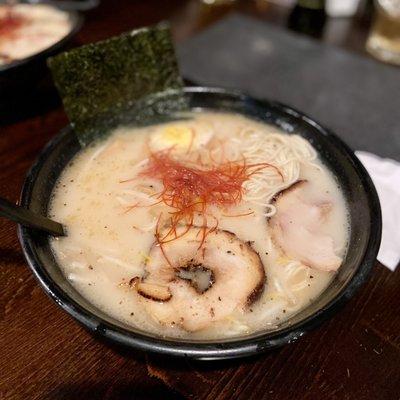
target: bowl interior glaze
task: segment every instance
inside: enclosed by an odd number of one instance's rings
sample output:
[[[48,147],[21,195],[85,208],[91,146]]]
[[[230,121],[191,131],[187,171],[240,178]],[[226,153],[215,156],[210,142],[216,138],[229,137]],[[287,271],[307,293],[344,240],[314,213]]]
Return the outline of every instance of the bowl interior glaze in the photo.
[[[213,88],[194,87],[184,89],[191,108],[196,110],[207,109],[239,113],[276,126],[289,133],[297,133],[309,140],[318,151],[323,162],[338,177],[349,208],[351,232],[349,249],[342,266],[328,288],[309,306],[283,323],[277,330],[260,332],[247,336],[220,340],[196,341],[161,338],[133,328],[110,317],[95,307],[79,294],[63,275],[52,254],[47,235],[19,226],[19,236],[24,253],[30,267],[44,289],[60,306],[88,328],[116,342],[137,349],[177,356],[183,356],[200,359],[216,359],[248,356],[270,348],[292,342],[335,312],[355,291],[366,279],[374,264],[379,247],[381,234],[381,218],[379,202],[375,189],[368,174],[350,149],[337,137],[305,115],[289,107],[275,102],[254,99],[239,92]],[[74,155],[81,149],[73,130],[67,127],[46,146],[28,174],[21,195],[21,204],[38,213],[46,214],[52,190],[61,172]]]

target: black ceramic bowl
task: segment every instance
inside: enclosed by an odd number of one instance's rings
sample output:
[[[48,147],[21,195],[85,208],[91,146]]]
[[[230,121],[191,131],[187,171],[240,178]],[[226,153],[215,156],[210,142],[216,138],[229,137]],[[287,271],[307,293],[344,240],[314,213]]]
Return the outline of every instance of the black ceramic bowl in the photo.
[[[238,92],[221,89],[195,87],[185,89],[191,108],[196,109],[208,109],[235,112],[275,125],[287,132],[300,134],[312,143],[329,169],[339,178],[350,210],[351,235],[349,249],[342,266],[329,286],[313,303],[281,325],[279,329],[231,339],[204,341],[177,340],[158,337],[128,326],[106,315],[82,297],[62,274],[52,254],[47,236],[24,227],[19,226],[19,237],[28,264],[44,289],[60,306],[89,329],[98,333],[115,342],[140,350],[199,359],[218,359],[248,356],[294,341],[338,310],[339,306],[349,299],[366,279],[373,266],[379,248],[381,233],[381,218],[379,201],[374,187],[366,171],[350,149],[337,137],[303,114],[279,103],[251,98]],[[28,174],[21,194],[21,204],[38,213],[46,214],[49,200],[54,184],[65,166],[80,149],[78,141],[68,126],[47,145]]]
[[[15,107],[25,107],[28,103],[32,108],[32,100],[34,104],[38,99],[37,94],[52,89],[52,81],[46,63],[47,58],[67,49],[71,44],[72,40],[83,24],[83,16],[75,11],[62,11],[68,14],[71,26],[71,30],[66,36],[51,46],[42,51],[20,60],[17,60],[0,66],[0,115],[5,116],[14,111]]]

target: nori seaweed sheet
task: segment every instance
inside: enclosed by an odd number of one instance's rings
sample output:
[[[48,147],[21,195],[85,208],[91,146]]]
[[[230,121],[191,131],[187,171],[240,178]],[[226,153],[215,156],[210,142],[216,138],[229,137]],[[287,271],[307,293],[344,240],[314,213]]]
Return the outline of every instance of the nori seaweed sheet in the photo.
[[[187,103],[183,90],[183,83],[179,73],[177,62],[168,24],[161,24],[156,26],[135,30],[107,40],[73,49],[48,59],[48,65],[51,70],[55,84],[63,101],[65,110],[82,146],[85,146],[97,139],[106,136],[111,129],[122,124],[144,125],[168,115],[187,109]]]

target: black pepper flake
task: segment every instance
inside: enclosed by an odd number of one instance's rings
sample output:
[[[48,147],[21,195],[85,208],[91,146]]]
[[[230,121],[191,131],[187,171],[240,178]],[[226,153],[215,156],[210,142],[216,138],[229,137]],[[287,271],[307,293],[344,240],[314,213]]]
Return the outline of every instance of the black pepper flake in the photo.
[[[135,314],[132,312],[129,314],[132,316]]]
[[[218,295],[218,300],[221,301],[221,297],[219,296]]]
[[[132,286],[132,287],[136,285],[140,279],[139,277],[135,277],[130,279],[128,284],[130,285],[128,286]]]
[[[74,179],[71,179],[70,181],[71,183],[74,182]]]
[[[87,267],[91,270],[93,270],[93,266],[91,265],[90,265]]]
[[[285,313],[286,313],[286,309],[283,309],[282,312]]]
[[[230,254],[233,252],[229,250],[228,249],[227,253]]]
[[[311,275],[310,274],[310,279],[313,279],[315,277]]]
[[[266,255],[268,255],[268,252],[265,252]]]

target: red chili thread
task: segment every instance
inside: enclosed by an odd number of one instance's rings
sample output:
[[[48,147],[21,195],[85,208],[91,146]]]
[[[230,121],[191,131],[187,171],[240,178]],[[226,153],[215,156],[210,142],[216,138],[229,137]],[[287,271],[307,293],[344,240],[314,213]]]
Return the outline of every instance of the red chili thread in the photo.
[[[207,213],[207,208],[212,205],[223,207],[232,206],[241,202],[244,192],[243,184],[252,176],[267,168],[274,168],[283,181],[283,176],[280,170],[272,164],[266,163],[247,164],[244,157],[239,161],[229,161],[218,163],[212,159],[213,165],[206,167],[199,158],[200,167],[182,163],[171,157],[171,149],[155,152],[150,152],[149,162],[139,176],[143,176],[162,181],[163,189],[156,197],[158,201],[148,206],[163,203],[174,210],[169,212],[169,229],[161,235],[160,223],[161,213],[158,219],[155,232],[156,239],[165,258],[170,263],[163,247],[167,243],[182,237],[194,226],[195,215],[201,215],[203,220],[197,236],[201,235],[199,249],[203,246],[207,236],[218,228],[218,220],[211,214]],[[209,227],[207,215],[215,220],[214,226]],[[178,233],[177,228],[181,225],[187,226],[183,232]],[[128,207],[128,211],[136,207],[147,207],[136,204]],[[236,217],[250,215],[250,213],[226,216]]]
[[[0,18],[0,37],[11,36],[24,24],[26,20],[23,16],[16,14],[12,12],[12,7],[9,7],[6,13],[3,17]]]

